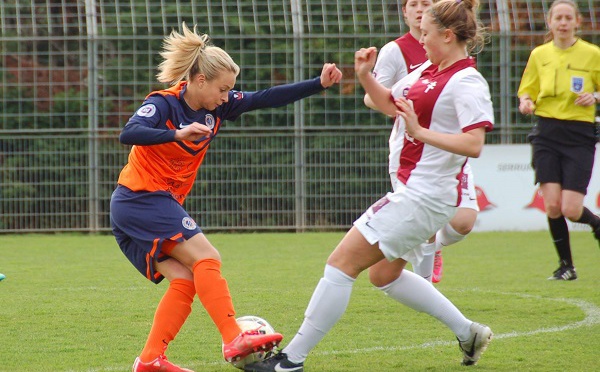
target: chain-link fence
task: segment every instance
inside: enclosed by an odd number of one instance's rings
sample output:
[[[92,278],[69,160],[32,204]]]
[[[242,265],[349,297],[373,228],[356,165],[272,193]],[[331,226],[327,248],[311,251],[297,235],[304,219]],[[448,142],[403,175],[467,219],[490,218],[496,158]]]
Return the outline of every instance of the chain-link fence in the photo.
[[[324,62],[336,62],[345,74],[341,85],[285,108],[254,111],[226,124],[210,150],[185,206],[205,230],[347,228],[363,209],[389,189],[387,175],[387,140],[390,122],[362,105],[363,93],[353,74],[353,53],[362,46],[381,46],[407,31],[401,12],[401,1],[351,0],[225,0],[191,1],[138,0],[120,1],[88,0],[70,1],[3,0],[0,5],[0,232],[29,231],[109,231],[109,198],[129,150],[117,141],[119,131],[149,91],[165,88],[154,79],[163,37],[184,22],[211,36],[214,43],[229,52],[242,69],[235,88],[250,91],[316,76]],[[496,113],[496,130],[487,136],[488,143],[523,143],[532,121],[518,114],[515,91],[531,48],[541,43],[546,30],[543,17],[551,1],[483,0],[479,13],[489,32],[491,41],[477,57],[479,68],[491,85]],[[600,5],[596,0],[578,1],[584,18],[580,36],[597,44],[600,40]]]

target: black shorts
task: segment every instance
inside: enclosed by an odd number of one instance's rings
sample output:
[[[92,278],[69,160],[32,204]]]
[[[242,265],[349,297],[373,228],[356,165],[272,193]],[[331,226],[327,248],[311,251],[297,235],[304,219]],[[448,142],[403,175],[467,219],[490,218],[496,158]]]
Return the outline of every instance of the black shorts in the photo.
[[[532,165],[535,171],[535,183],[559,183],[563,190],[575,191],[585,195],[591,178],[594,161],[596,140],[594,124],[574,121],[566,121],[553,119],[541,118],[530,137],[533,146],[532,159]]]

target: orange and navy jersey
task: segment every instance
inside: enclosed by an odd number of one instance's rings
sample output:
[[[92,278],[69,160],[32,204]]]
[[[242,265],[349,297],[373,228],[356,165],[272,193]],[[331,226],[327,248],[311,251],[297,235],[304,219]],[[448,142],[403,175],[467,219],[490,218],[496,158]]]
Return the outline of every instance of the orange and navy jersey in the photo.
[[[148,95],[142,105],[129,120],[120,136],[120,141],[125,144],[133,145],[127,163],[120,173],[118,183],[134,191],[168,191],[181,205],[192,188],[196,175],[211,142],[216,136],[225,120],[234,120],[243,113],[262,108],[280,107],[325,90],[320,83],[320,77],[300,82],[276,86],[264,90],[253,92],[230,91],[228,101],[212,111],[203,109],[194,111],[185,103],[183,96],[186,90],[187,83],[183,82],[169,89],[153,92]],[[213,134],[196,141],[175,141],[175,131],[195,122],[204,124],[212,130]]]

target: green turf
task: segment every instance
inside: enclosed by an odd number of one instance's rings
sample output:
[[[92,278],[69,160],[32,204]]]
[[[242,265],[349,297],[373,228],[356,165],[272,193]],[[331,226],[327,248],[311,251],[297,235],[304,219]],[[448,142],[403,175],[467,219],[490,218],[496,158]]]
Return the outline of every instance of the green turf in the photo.
[[[572,282],[554,282],[545,280],[555,268],[557,259],[547,232],[519,233],[473,233],[464,241],[444,251],[444,279],[436,286],[471,319],[491,325],[496,337],[476,367],[460,367],[460,355],[453,334],[438,321],[400,305],[370,286],[364,274],[357,280],[349,308],[338,324],[311,353],[305,367],[306,372],[337,371],[539,371],[591,371],[599,369],[600,331],[600,249],[590,233],[572,233],[572,243],[579,280]],[[0,271],[8,277],[0,283],[0,371],[128,371],[144,343],[156,305],[165,289],[166,282],[156,287],[139,275],[122,255],[111,236],[60,235],[0,235]],[[314,288],[322,274],[325,260],[342,236],[338,233],[258,234],[208,234],[208,238],[219,249],[224,263],[223,272],[229,283],[238,315],[257,315],[265,318],[290,341],[302,320],[303,313]],[[237,371],[221,359],[219,334],[197,300],[191,316],[169,349],[168,356],[178,364],[199,371]]]

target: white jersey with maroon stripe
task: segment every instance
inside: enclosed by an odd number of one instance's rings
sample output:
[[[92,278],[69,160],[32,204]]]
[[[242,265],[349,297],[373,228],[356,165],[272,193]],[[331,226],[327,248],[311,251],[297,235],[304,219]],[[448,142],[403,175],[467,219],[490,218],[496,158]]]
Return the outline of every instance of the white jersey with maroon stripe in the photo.
[[[425,51],[421,44],[409,33],[407,33],[393,41],[391,41],[382,47],[373,70],[373,74],[377,82],[390,89],[395,84],[417,69],[421,69],[422,65],[428,63]],[[398,168],[398,162],[402,141],[396,141],[398,133],[393,131],[390,136],[389,143],[390,152],[389,159],[389,173],[396,173]]]
[[[388,88],[390,88],[397,82],[423,64],[427,59],[425,50],[415,38],[409,32],[395,40],[389,42],[381,48],[375,65],[373,71],[373,75],[378,82]]]
[[[400,116],[396,116],[393,127],[389,139],[389,147],[390,151],[389,156],[389,172],[391,176],[393,173],[396,178],[400,163],[400,156],[404,141],[403,140],[405,127],[403,118]],[[417,68],[394,84],[391,88],[391,93],[393,97],[407,97],[410,88],[419,78],[422,72],[431,65],[431,61],[427,60]]]
[[[458,134],[484,126],[488,132],[493,129],[494,117],[488,83],[474,67],[474,60],[467,58],[439,72],[437,66],[431,65],[422,72],[418,80],[410,87],[407,97],[411,101],[418,116],[420,125],[431,130],[443,133]],[[400,167],[398,171],[398,179],[407,187],[419,193],[425,194],[447,205],[459,206],[461,197],[460,186],[463,170],[468,158],[462,155],[455,154],[415,140],[406,133],[400,157]]]
[[[383,46],[379,52],[376,63],[373,70],[373,76],[379,83],[388,88],[391,88],[395,83],[408,74],[407,62],[405,60],[401,50],[395,41],[391,41]]]

